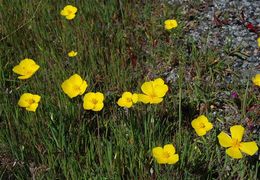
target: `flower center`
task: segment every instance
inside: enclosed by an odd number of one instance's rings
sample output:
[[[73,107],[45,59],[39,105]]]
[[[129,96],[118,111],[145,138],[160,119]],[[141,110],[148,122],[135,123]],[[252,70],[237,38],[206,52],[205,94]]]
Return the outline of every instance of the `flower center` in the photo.
[[[169,158],[170,156],[168,152],[163,152],[163,155],[161,155],[165,158]]]
[[[240,142],[236,139],[232,139],[232,147],[240,148],[238,147],[240,147]]]
[[[201,128],[205,128],[205,124],[204,123],[200,123],[199,126]]]
[[[92,103],[95,104],[99,103],[98,102],[96,99],[92,99]]]
[[[132,102],[132,99],[130,98],[126,98],[127,103],[128,102]]]
[[[30,105],[36,102],[32,99],[28,99],[27,101]]]

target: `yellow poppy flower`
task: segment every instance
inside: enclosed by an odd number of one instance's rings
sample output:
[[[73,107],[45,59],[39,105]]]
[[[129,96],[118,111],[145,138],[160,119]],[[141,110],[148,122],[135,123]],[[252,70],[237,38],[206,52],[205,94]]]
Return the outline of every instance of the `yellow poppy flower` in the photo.
[[[82,95],[85,91],[88,85],[87,82],[82,79],[78,74],[75,74],[73,75],[68,79],[63,82],[61,86],[63,91],[71,98],[75,97],[79,95]]]
[[[83,99],[83,108],[87,110],[98,111],[102,110],[102,109],[104,106],[103,102],[104,100],[104,96],[103,94],[99,92],[95,93],[94,92],[90,92],[86,94]]]
[[[77,8],[71,5],[68,5],[66,6],[62,9],[60,13],[61,15],[66,17],[67,20],[71,20],[75,18],[77,10]]]
[[[166,30],[170,30],[177,27],[178,25],[177,21],[173,19],[169,19],[164,22],[164,26]]]
[[[18,102],[18,104],[21,108],[22,107],[26,108],[27,111],[30,111],[35,112],[38,106],[38,104],[41,98],[39,95],[35,95],[30,93],[26,93],[22,94]]]
[[[74,51],[70,51],[68,54],[69,57],[75,57],[77,54],[78,53]]]
[[[257,38],[258,47],[260,47],[260,37]]]
[[[17,65],[12,69],[13,71],[14,72],[20,75],[22,75],[17,78],[19,79],[27,79],[31,77],[40,67],[40,66],[36,64],[34,60],[26,58],[26,59],[23,60]]]
[[[233,158],[239,159],[243,157],[241,151],[247,154],[252,156],[253,155],[258,151],[258,147],[256,143],[257,142],[251,141],[253,142],[242,142],[241,143],[244,132],[244,130],[243,126],[239,125],[235,125],[230,128],[231,136],[231,137],[227,134],[225,132],[221,132],[218,136],[218,139],[221,146],[224,147],[229,148],[226,150],[226,154]]]
[[[163,101],[163,98],[168,90],[168,87],[161,78],[158,78],[153,81],[145,82],[141,87],[141,89],[144,94],[138,94],[138,101],[142,102],[146,104],[148,103],[153,104],[157,104]]]
[[[195,119],[191,122],[191,124],[198,136],[203,136],[209,131],[213,128],[213,127],[212,123],[209,122],[206,116],[202,115],[201,115]]]
[[[153,156],[159,164],[174,164],[179,161],[179,155],[177,154],[175,154],[175,147],[171,144],[165,144],[163,148],[161,147],[156,147],[152,149],[152,154]]]
[[[253,83],[257,86],[260,86],[260,74],[256,74],[255,77],[252,78]]]
[[[125,107],[128,108],[132,107],[132,105],[138,101],[138,95],[134,93],[133,95],[131,92],[125,92],[121,95],[123,96],[118,100],[117,104],[121,107]]]

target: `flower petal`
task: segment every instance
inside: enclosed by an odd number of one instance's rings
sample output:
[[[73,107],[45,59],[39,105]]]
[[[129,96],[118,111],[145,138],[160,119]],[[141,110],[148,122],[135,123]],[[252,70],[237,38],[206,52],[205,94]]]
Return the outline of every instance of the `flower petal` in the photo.
[[[71,20],[75,18],[76,14],[70,14],[66,16],[66,18],[67,20]]]
[[[173,155],[168,158],[168,162],[166,163],[170,164],[174,164],[179,161],[179,155],[177,154],[175,154]]]
[[[232,145],[232,140],[230,136],[224,132],[222,132],[217,136],[219,141],[219,142],[222,147],[231,147]]]
[[[157,158],[162,156],[164,151],[163,152],[163,148],[161,147],[156,147],[152,149],[152,153],[153,157]]]
[[[96,99],[100,102],[104,101],[104,97],[103,93],[98,92],[94,95],[96,95]]]
[[[146,104],[150,102],[149,98],[150,97],[144,94],[138,94],[138,101],[141,102],[145,103]]]
[[[168,90],[168,86],[164,84],[165,85],[155,85],[154,88],[154,92],[156,96],[160,97],[164,97]]]
[[[38,103],[35,103],[31,104],[28,108],[27,106],[26,110],[29,111],[35,112],[38,106]]]
[[[203,136],[207,133],[206,132],[205,128],[196,128],[195,131],[196,132],[198,136]]]
[[[132,97],[132,99],[133,103],[139,102],[138,101],[138,96],[135,92]]]
[[[97,103],[92,110],[94,111],[98,111],[102,110],[102,109],[104,106],[104,104],[102,103]]]
[[[243,157],[241,152],[240,152],[239,148],[233,147],[231,147],[226,150],[226,154],[227,154],[231,157],[237,159],[239,159]]]
[[[157,104],[162,102],[163,100],[163,98],[159,97],[152,97],[154,98],[150,98],[150,103],[153,104]]]
[[[144,84],[141,86],[141,88],[142,92],[147,95],[153,95],[153,86],[151,81],[149,82],[142,83]]]
[[[232,139],[237,139],[240,143],[241,141],[244,133],[244,129],[243,126],[239,125],[235,125],[231,127],[230,130]]]
[[[85,92],[88,85],[86,81],[83,81],[83,82],[80,87],[80,95],[84,94],[84,92]]]
[[[30,74],[30,75],[19,76],[18,79],[28,79],[29,78],[34,74]]]
[[[251,141],[253,142],[241,142],[240,145],[239,149],[243,152],[247,154],[252,156],[253,155],[258,151],[258,147],[256,143],[257,142]]]
[[[164,144],[163,150],[169,154],[171,155],[175,154],[175,147],[171,144],[166,144],[165,146]]]
[[[74,90],[76,89],[72,88],[74,87],[73,84],[71,84],[69,80],[65,80],[62,84],[61,86],[63,91],[65,92],[63,93],[65,93],[71,98],[76,97],[78,94],[78,92]]]

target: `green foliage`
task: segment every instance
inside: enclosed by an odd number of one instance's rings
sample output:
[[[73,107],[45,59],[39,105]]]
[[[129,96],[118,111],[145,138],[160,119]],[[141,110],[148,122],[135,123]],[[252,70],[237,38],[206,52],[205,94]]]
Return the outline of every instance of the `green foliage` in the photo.
[[[22,0],[0,1],[0,23],[0,89],[0,161],[1,179],[25,179],[29,177],[39,179],[168,179],[178,177],[200,179],[235,179],[258,179],[259,161],[256,157],[247,157],[241,160],[233,160],[226,156],[224,150],[218,145],[217,135],[224,127],[223,115],[212,113],[216,110],[209,107],[218,101],[217,95],[223,90],[228,91],[234,89],[243,96],[242,105],[237,110],[245,117],[247,108],[257,102],[258,98],[251,87],[244,85],[220,88],[217,84],[223,80],[227,66],[223,60],[219,60],[218,53],[208,49],[207,51],[199,49],[194,42],[184,35],[186,15],[181,14],[182,7],[157,1],[96,0],[70,2],[79,9],[74,20],[68,21],[58,13],[65,6],[64,1],[38,0],[26,1]],[[155,106],[139,104],[128,110],[118,107],[116,102],[123,91],[141,92],[140,87],[143,82],[158,77],[166,78],[170,71],[176,74],[177,80],[168,80],[169,91],[161,104]],[[95,113],[82,110],[82,96],[70,100],[61,90],[60,84],[74,73],[80,74],[90,84],[86,91],[99,91],[105,93],[105,107],[101,112]],[[151,149],[156,146],[161,146],[167,143],[173,143],[181,159],[176,165],[157,165],[151,155]],[[12,69],[22,58],[33,58],[41,68],[32,78],[24,81],[18,80]],[[200,114],[206,114],[215,126],[204,139],[197,137],[189,122]],[[28,112],[17,106],[18,97],[25,92],[40,94],[42,98],[36,113]],[[179,24],[178,28],[169,32],[164,31],[163,21],[170,18],[176,18]],[[79,54],[74,58],[69,58],[66,53],[75,49]],[[225,99],[223,103],[235,105],[232,101]],[[230,124],[241,123],[234,119]],[[256,140],[259,145],[260,140],[257,136]]]

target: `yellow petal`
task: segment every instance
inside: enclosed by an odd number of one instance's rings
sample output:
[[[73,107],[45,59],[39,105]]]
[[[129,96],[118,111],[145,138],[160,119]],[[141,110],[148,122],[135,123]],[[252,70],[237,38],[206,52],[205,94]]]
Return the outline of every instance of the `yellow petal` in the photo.
[[[150,97],[144,94],[138,94],[138,101],[142,102],[146,104],[149,103],[150,99],[148,98]]]
[[[120,98],[117,103],[119,106],[129,108],[131,107],[133,103],[128,101],[124,98]]]
[[[70,83],[79,87],[82,85],[83,81],[81,77],[79,76],[81,75],[75,74],[71,76],[68,80]]]
[[[163,150],[169,154],[171,155],[175,154],[175,149],[173,145],[171,144],[166,144],[165,146],[164,144]]]
[[[89,101],[84,101],[83,104],[83,108],[86,110],[90,110],[94,108],[94,104]]]
[[[195,131],[196,132],[198,136],[203,136],[207,133],[206,132],[205,128],[196,128]]]
[[[38,103],[40,101],[41,97],[42,96],[37,95],[33,95],[33,97],[32,97],[34,101],[34,102]]]
[[[22,80],[30,78],[33,74],[31,74],[29,75],[19,76],[18,79],[22,79]]]
[[[60,11],[60,15],[65,16],[69,15],[68,14],[68,11],[65,11],[64,9]]]
[[[157,158],[161,156],[162,156],[163,152],[164,152],[162,147],[156,147],[152,149],[152,153],[153,157]]]
[[[226,154],[227,154],[231,157],[237,159],[239,159],[243,157],[241,152],[240,152],[239,148],[233,147],[231,147],[226,150]]]
[[[132,93],[130,92],[124,92],[122,95],[123,98],[130,98],[131,100],[132,97]]]
[[[70,14],[66,16],[66,19],[71,20],[75,18],[76,14]]]
[[[244,132],[244,128],[240,125],[234,125],[236,126],[232,126],[230,129],[232,139],[236,139],[240,142],[241,142]]]
[[[138,101],[138,96],[135,92],[132,97],[132,99],[133,103],[139,102]]]
[[[26,110],[29,111],[35,112],[38,106],[38,103],[35,103],[31,104],[28,108],[27,106]]]
[[[258,151],[258,147],[256,143],[257,142],[251,141],[253,142],[241,142],[240,145],[239,149],[243,152],[247,154],[252,156],[253,155]]]
[[[24,68],[20,65],[16,65],[12,70],[14,72],[20,75],[25,75],[26,73]]]
[[[98,111],[102,110],[102,109],[104,106],[104,104],[102,103],[97,103],[92,110],[94,111]]]
[[[179,155],[177,154],[175,154],[173,155],[168,158],[168,162],[166,163],[170,164],[174,164],[179,161]]]
[[[95,95],[97,100],[100,102],[104,101],[104,97],[103,93],[97,92]]]
[[[141,88],[142,92],[147,95],[153,95],[153,86],[151,81],[149,82],[142,83],[144,84],[141,86]]]
[[[206,131],[208,131],[212,129],[213,128],[213,124],[209,122],[207,122],[206,124],[205,122],[205,127]]]
[[[157,104],[162,102],[163,100],[163,98],[159,97],[152,97],[154,98],[150,98],[150,100],[149,100],[151,104]]]
[[[63,93],[65,93],[71,98],[73,98],[79,95],[77,91],[75,91],[73,84],[71,84],[69,80],[65,80],[62,84],[61,86],[63,91],[65,92]]]
[[[166,158],[162,156],[159,156],[157,159],[156,157],[157,163],[161,164],[165,164],[168,163],[169,158]]]
[[[71,5],[68,5],[64,7],[64,10],[69,12],[72,13],[76,13],[77,12],[77,8]]]
[[[164,85],[164,80],[160,78],[158,78],[153,81],[153,85]]]
[[[231,147],[232,145],[232,141],[231,137],[227,134],[223,132],[221,132],[218,136],[217,135],[219,142],[222,147]]]
[[[84,92],[85,92],[88,85],[86,81],[83,81],[83,82],[80,87],[80,95],[84,94]]]
[[[168,90],[168,86],[164,84],[165,85],[155,85],[154,88],[154,94],[159,97],[164,97]]]

